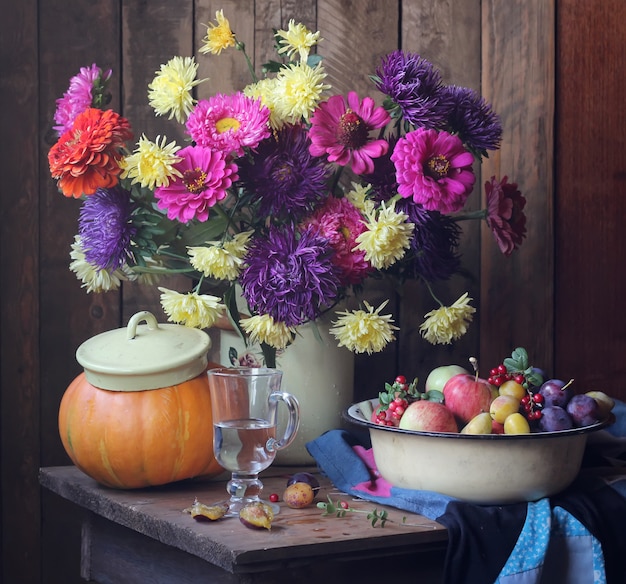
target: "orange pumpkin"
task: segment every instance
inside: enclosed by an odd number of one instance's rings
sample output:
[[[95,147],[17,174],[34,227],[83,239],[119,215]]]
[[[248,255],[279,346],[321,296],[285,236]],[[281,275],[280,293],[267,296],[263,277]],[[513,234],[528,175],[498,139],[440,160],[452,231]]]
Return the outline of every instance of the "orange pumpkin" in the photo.
[[[216,475],[224,471],[213,456],[213,435],[210,392],[206,373],[179,384],[164,388],[140,391],[113,391],[96,388],[86,378],[84,373],[80,373],[67,389],[61,401],[59,412],[59,431],[64,448],[75,465],[98,482],[110,487],[129,489],[154,486],[199,476],[208,477]]]

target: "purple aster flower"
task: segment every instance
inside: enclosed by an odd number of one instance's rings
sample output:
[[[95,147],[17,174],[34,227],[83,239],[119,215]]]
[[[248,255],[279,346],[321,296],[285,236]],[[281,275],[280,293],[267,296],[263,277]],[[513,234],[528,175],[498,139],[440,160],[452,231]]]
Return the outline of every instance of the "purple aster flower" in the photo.
[[[416,54],[397,50],[387,55],[382,61],[373,79],[377,88],[391,99],[400,109],[405,120],[416,127],[441,128],[446,123],[451,102],[449,94],[445,91],[440,72],[430,62]]]
[[[407,262],[403,267],[403,276],[412,279],[421,277],[429,282],[448,279],[460,269],[460,256],[458,249],[461,230],[458,223],[452,218],[437,211],[429,211],[409,200],[401,200],[396,203],[396,209],[407,214],[410,222],[416,224],[411,242],[411,262]]]
[[[129,220],[134,206],[128,192],[120,187],[108,189],[98,189],[95,193],[84,200],[79,214],[79,232],[85,257],[89,263],[102,269],[112,271],[122,266],[130,255],[130,248],[131,240],[136,231]]]
[[[54,120],[57,124],[54,128],[60,136],[72,128],[75,118],[82,112],[91,107],[99,108],[106,102],[105,93],[107,85],[112,73],[110,69],[103,73],[95,63],[89,67],[83,67],[78,74],[71,78],[69,87],[62,97],[57,100],[57,108],[54,115]]]
[[[330,261],[331,249],[328,241],[318,235],[311,229],[298,233],[292,225],[281,229],[271,226],[266,236],[260,236],[251,241],[245,260],[246,265],[240,277],[243,295],[253,310],[260,314],[268,314],[277,321],[282,322],[287,326],[296,326],[317,318],[323,309],[331,305],[337,298],[339,285],[338,268]]]
[[[485,154],[487,150],[497,150],[500,146],[502,135],[502,125],[499,117],[493,110],[491,105],[479,94],[470,88],[454,86],[447,86],[446,91],[451,97],[454,103],[449,113],[448,127],[451,132],[458,135],[468,148],[479,154]]]
[[[330,169],[324,159],[312,156],[309,151],[309,142],[306,131],[299,125],[290,126],[286,125],[275,135],[263,141],[251,156],[239,159],[239,172],[241,183],[246,191],[253,194],[254,198],[259,200],[259,211],[262,216],[274,216],[278,218],[288,218],[296,221],[308,213],[325,197],[327,189],[326,184]]]

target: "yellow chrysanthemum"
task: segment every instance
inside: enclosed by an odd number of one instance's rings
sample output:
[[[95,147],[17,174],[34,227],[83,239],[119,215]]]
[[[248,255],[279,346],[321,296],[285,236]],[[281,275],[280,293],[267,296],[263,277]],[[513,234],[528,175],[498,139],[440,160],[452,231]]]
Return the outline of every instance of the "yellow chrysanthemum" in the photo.
[[[253,232],[249,231],[236,234],[233,238],[221,245],[218,241],[207,242],[207,246],[191,247],[188,248],[188,253],[191,265],[205,276],[223,280],[234,281],[239,275],[241,266],[243,262],[243,258],[247,251],[247,243]]]
[[[432,344],[451,344],[452,340],[457,340],[467,332],[468,325],[472,320],[476,309],[468,304],[472,299],[468,297],[468,293],[464,293],[452,306],[448,307],[443,306],[438,309],[431,311],[425,315],[425,320],[420,327],[420,332],[425,339]]]
[[[395,211],[395,206],[386,207],[383,202],[377,215],[374,211],[367,213],[367,229],[356,238],[357,245],[355,249],[365,252],[365,259],[371,263],[375,269],[384,269],[390,266],[403,257],[410,245],[410,241],[414,228],[414,224],[407,221],[408,215],[404,213]]]
[[[322,98],[322,93],[331,87],[323,82],[326,76],[320,62],[313,68],[301,62],[282,68],[277,75],[275,101],[277,114],[288,123],[299,123],[302,119],[308,120]]]
[[[204,45],[199,49],[202,54],[210,53],[218,55],[225,49],[236,45],[236,38],[230,27],[230,22],[223,16],[223,10],[216,11],[216,25],[210,23],[207,27],[207,33],[204,39]]]
[[[366,214],[371,214],[375,208],[375,204],[368,196],[371,186],[370,184],[362,185],[358,183],[352,182],[352,189],[346,193],[346,198],[359,210]]]
[[[279,54],[286,53],[289,58],[295,53],[299,53],[300,61],[306,61],[309,55],[310,48],[315,45],[321,40],[319,31],[314,33],[310,31],[301,23],[296,23],[292,18],[288,25],[288,30],[278,30],[276,34],[279,38],[279,43],[281,46],[278,51]]]
[[[110,272],[93,265],[87,261],[82,246],[80,236],[75,236],[74,242],[71,246],[70,256],[73,261],[69,265],[70,270],[75,273],[77,277],[82,283],[81,287],[86,289],[87,293],[93,292],[96,293],[105,292],[118,289],[122,281],[127,279],[125,275],[121,269]]]
[[[264,343],[276,349],[285,349],[293,339],[296,331],[282,322],[275,322],[270,315],[265,314],[263,315],[256,315],[241,320],[240,323],[243,329],[249,336],[251,343]]]
[[[270,115],[269,122],[272,129],[279,130],[284,125],[285,121],[277,111],[276,100],[278,81],[275,77],[269,77],[258,80],[258,82],[247,85],[243,90],[244,95],[256,100],[260,99],[262,104],[270,110]]]
[[[385,301],[375,310],[366,301],[364,304],[367,310],[342,311],[337,313],[340,317],[337,321],[333,322],[333,328],[329,331],[337,338],[339,347],[343,346],[355,353],[371,353],[381,351],[387,344],[395,339],[394,330],[399,330],[393,323],[392,316],[379,314],[389,301]]]
[[[191,292],[184,294],[161,287],[157,288],[161,292],[160,301],[164,311],[167,315],[169,321],[187,326],[193,328],[198,328],[202,329],[211,327],[225,311],[226,307],[220,302],[220,298],[215,296]]]
[[[179,123],[184,123],[187,117],[193,108],[195,101],[191,95],[192,88],[206,80],[196,80],[198,65],[193,57],[174,57],[167,63],[161,66],[155,77],[148,87],[148,96],[150,105],[154,109],[157,116],[169,114],[169,119],[175,118]]]
[[[133,183],[138,183],[143,187],[154,189],[155,187],[168,186],[171,178],[175,176],[182,177],[181,173],[173,166],[182,159],[175,154],[180,148],[174,141],[166,145],[166,137],[157,136],[155,142],[148,140],[144,134],[140,139],[133,154],[125,157],[119,162],[122,169],[121,178],[131,178]]]

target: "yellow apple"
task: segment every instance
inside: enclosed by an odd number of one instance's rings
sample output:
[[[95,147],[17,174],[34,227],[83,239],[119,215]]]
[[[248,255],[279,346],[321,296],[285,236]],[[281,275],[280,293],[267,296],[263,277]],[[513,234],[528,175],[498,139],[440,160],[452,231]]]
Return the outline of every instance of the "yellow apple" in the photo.
[[[464,434],[492,434],[492,420],[491,415],[487,412],[482,412],[473,418],[462,428],[461,433]]]
[[[520,400],[510,395],[500,395],[491,402],[489,411],[493,420],[497,422],[504,423],[508,416],[518,411],[520,406]]]
[[[504,434],[526,434],[530,433],[530,427],[527,419],[519,412],[516,412],[511,414],[505,419],[504,424]]]
[[[605,393],[601,391],[595,390],[586,392],[586,395],[591,397],[598,403],[598,409],[599,417],[602,421],[607,417],[615,405],[615,401],[609,396]]]

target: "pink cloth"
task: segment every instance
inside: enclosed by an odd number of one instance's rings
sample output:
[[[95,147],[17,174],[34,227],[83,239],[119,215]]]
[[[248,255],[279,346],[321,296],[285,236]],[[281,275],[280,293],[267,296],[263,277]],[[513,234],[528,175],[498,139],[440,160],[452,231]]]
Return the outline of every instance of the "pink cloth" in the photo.
[[[365,492],[375,496],[386,497],[390,497],[392,485],[381,476],[377,468],[372,449],[367,449],[357,444],[353,449],[357,455],[361,458],[367,467],[370,474],[370,480],[353,485],[355,490]]]

